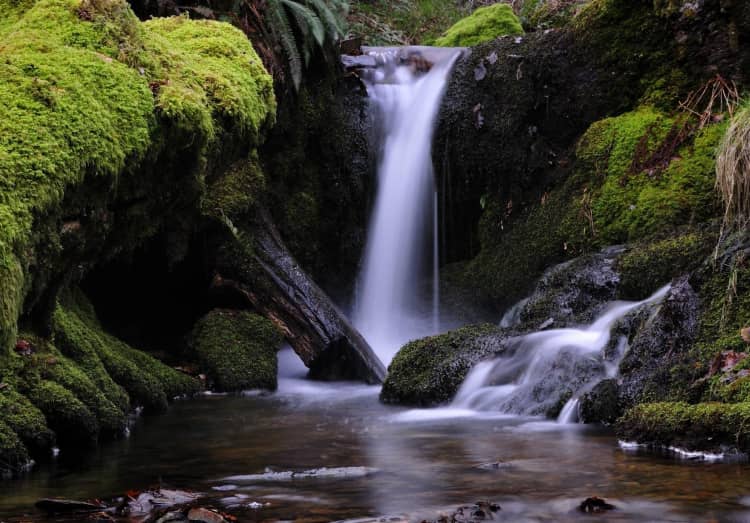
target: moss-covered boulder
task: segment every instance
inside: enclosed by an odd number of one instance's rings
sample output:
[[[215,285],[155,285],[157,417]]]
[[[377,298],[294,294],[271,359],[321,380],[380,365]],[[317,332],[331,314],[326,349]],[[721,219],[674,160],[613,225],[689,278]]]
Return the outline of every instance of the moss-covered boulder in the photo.
[[[276,354],[282,342],[281,335],[270,321],[249,312],[236,310],[215,309],[198,321],[191,334],[190,345],[192,354],[202,366],[212,387],[219,391],[237,391],[249,389],[261,389],[276,390],[277,364]]]
[[[19,437],[4,420],[0,420],[0,480],[6,477],[15,475],[26,467],[29,461],[29,456],[27,451]]]
[[[380,394],[380,400],[386,403],[421,406],[431,406],[447,403],[453,398],[471,368],[481,360],[488,359],[504,350],[507,337],[501,329],[489,324],[466,326],[444,334],[413,341],[405,345],[394,358],[388,369],[388,374]]]
[[[48,425],[55,433],[60,444],[64,446],[83,448],[95,446],[98,441],[100,426],[94,414],[73,392],[56,382],[45,380],[41,380],[30,384],[24,392],[30,400],[44,415]]]
[[[750,403],[727,404],[723,403],[712,403],[688,404],[683,402],[642,404],[628,411],[617,423],[616,429],[619,439],[655,446],[672,446],[689,450],[722,452],[733,450],[745,453],[750,452]]]
[[[509,4],[497,3],[476,9],[471,15],[460,20],[448,29],[444,35],[434,41],[434,45],[444,47],[468,47],[492,40],[500,36],[509,35],[520,35],[524,33],[520,21]]]

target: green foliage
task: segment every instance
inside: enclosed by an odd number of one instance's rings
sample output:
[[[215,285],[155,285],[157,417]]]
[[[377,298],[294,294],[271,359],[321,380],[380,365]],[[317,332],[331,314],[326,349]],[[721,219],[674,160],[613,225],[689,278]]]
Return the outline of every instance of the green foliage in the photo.
[[[195,356],[205,370],[215,389],[221,391],[236,391],[261,388],[275,390],[276,386],[277,365],[276,354],[282,342],[281,336],[274,326],[269,320],[245,311],[225,310],[216,309],[210,312],[197,323],[192,331],[190,344]]]
[[[719,147],[716,172],[716,185],[724,205],[724,226],[728,229],[743,229],[750,221],[750,103],[746,103],[733,117]]]
[[[363,38],[364,42],[372,46],[412,45],[419,44],[430,45],[448,28],[470,13],[468,6],[454,0],[392,0],[373,2],[366,0],[353,1],[349,16],[350,32]]]
[[[522,0],[517,11],[523,26],[529,30],[538,29],[545,29],[566,26],[573,18],[579,9],[589,1],[587,0]]]
[[[524,33],[520,22],[509,5],[500,3],[478,8],[469,16],[460,20],[447,30],[444,35],[434,41],[434,45],[445,47],[468,47],[492,40],[500,36],[509,35],[520,35]]]
[[[750,403],[725,404],[721,403],[704,403],[692,405],[680,402],[674,403],[656,403],[639,405],[628,411],[617,423],[618,437],[625,440],[657,445],[674,446],[691,450],[696,449],[722,451],[725,446],[733,447],[742,452],[750,452]]]
[[[0,46],[3,50],[0,77],[0,182],[3,188],[0,203],[0,340],[5,351],[13,343],[22,301],[32,282],[26,281],[35,216],[57,212],[67,190],[98,177],[110,184],[114,195],[119,175],[131,176],[145,159],[155,157],[163,147],[187,148],[202,158],[221,149],[225,131],[234,133],[255,145],[264,126],[273,120],[275,109],[272,81],[242,32],[226,24],[206,21],[194,22],[182,17],[139,23],[124,0],[41,0],[16,3],[3,0],[0,4]],[[192,173],[200,180],[203,172]]]
[[[380,396],[381,401],[388,403],[428,406],[449,402],[453,397],[474,364],[493,355],[482,340],[486,337],[497,336],[500,331],[494,325],[484,324],[467,326],[441,335],[423,338],[410,342],[400,349],[390,365]]]

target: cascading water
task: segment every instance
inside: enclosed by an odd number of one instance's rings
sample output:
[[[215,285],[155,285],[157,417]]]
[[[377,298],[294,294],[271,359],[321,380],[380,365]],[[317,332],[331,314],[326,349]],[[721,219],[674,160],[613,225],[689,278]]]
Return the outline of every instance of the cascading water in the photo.
[[[581,328],[566,328],[541,331],[518,337],[511,345],[506,353],[496,359],[479,363],[470,372],[458,392],[451,406],[455,410],[490,411],[524,415],[544,415],[559,404],[560,400],[570,395],[557,420],[562,423],[576,422],[579,397],[604,378],[616,375],[619,364],[627,349],[627,340],[619,339],[613,348],[610,339],[613,325],[630,312],[644,305],[660,301],[668,292],[670,286],[666,286],[645,300],[638,302],[619,302],[614,304],[591,325]],[[607,346],[612,349],[605,355]]]
[[[355,305],[354,322],[386,366],[403,343],[411,339],[435,333],[439,330],[438,288],[437,201],[431,158],[431,145],[434,123],[450,71],[461,49],[413,48],[373,50],[369,53],[377,59],[378,66],[363,77],[380,123],[382,145],[378,171],[378,187],[357,295],[359,302]],[[424,278],[432,265],[432,307],[423,297]],[[430,236],[434,245],[430,253],[429,244]]]

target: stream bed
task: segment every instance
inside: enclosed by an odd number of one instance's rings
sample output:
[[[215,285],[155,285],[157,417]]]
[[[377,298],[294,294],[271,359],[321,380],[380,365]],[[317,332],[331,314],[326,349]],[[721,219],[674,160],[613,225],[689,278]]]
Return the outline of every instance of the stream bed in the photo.
[[[85,499],[110,496],[155,486],[194,490],[208,495],[208,503],[238,517],[240,521],[334,521],[382,516],[435,517],[438,512],[483,499],[499,503],[503,509],[493,516],[499,521],[578,521],[584,516],[575,509],[584,498],[595,495],[607,498],[618,510],[599,516],[585,516],[587,521],[749,521],[750,513],[750,465],[743,463],[716,463],[634,453],[621,449],[610,431],[577,425],[560,425],[532,418],[480,415],[460,410],[413,410],[382,405],[377,401],[378,388],[351,384],[309,382],[301,379],[281,378],[278,393],[237,396],[210,396],[177,402],[164,416],[139,418],[128,438],[106,445],[83,461],[60,455],[56,463],[39,466],[20,481],[0,482],[0,521],[23,521],[25,515],[34,515],[33,503],[44,496]]]

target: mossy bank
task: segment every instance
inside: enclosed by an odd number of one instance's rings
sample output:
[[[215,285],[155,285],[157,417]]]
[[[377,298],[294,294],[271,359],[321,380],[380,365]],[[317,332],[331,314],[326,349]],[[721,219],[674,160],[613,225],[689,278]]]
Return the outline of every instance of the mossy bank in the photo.
[[[251,157],[275,119],[273,83],[244,33],[228,24],[177,17],[139,22],[124,0],[1,0],[0,5],[0,45],[3,56],[0,72],[0,178],[3,189],[0,207],[0,404],[13,406],[0,427],[0,464],[5,472],[16,472],[29,455],[44,455],[55,441],[64,447],[86,445],[124,433],[128,414],[137,406],[153,412],[163,411],[172,398],[197,391],[201,384],[105,332],[87,298],[73,286],[92,270],[109,260],[125,258],[151,237],[167,238],[171,260],[184,258],[190,235],[202,218],[201,202],[206,196],[207,181],[223,172],[230,163]]]

